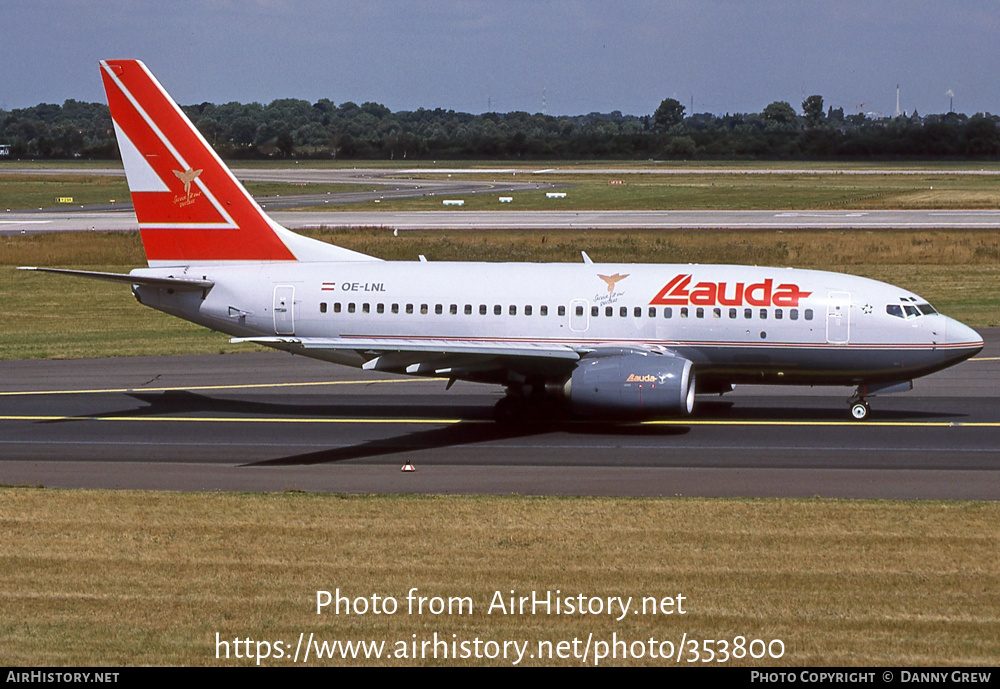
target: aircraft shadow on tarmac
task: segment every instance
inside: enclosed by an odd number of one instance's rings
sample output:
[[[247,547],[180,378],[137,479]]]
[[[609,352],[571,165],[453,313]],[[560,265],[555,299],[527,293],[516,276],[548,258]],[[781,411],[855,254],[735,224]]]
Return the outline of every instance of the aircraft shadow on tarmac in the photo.
[[[268,417],[357,419],[361,422],[372,420],[425,420],[430,423],[439,420],[446,426],[406,432],[392,437],[367,440],[356,444],[258,461],[242,466],[284,466],[321,464],[515,439],[553,433],[626,437],[669,437],[689,433],[692,427],[684,424],[658,425],[557,421],[520,426],[503,425],[492,422],[492,409],[481,396],[453,396],[444,404],[409,403],[377,404],[353,398],[322,404],[310,404],[219,398],[180,390],[157,393],[127,393],[131,397],[145,404],[141,407],[112,412],[106,411],[76,418],[128,417],[136,418],[207,413],[206,420],[225,414]],[[824,399],[815,401],[816,406],[750,406],[730,400],[699,400],[692,421],[718,421],[738,423],[742,421],[846,421],[847,415],[843,408]],[[879,420],[897,421],[965,416],[961,414],[892,409],[878,411]]]
[[[220,399],[185,391],[171,391],[164,393],[128,393],[132,397],[150,405],[120,413],[101,413],[93,416],[159,416],[181,413],[189,414],[206,411],[249,415],[328,418],[385,419],[420,419],[449,421],[447,426],[405,433],[394,437],[369,440],[352,446],[340,447],[249,463],[243,466],[280,466],[321,464],[425,450],[429,450],[526,437],[554,432],[591,433],[636,436],[668,436],[685,434],[690,430],[683,426],[659,427],[597,423],[578,423],[559,421],[534,423],[528,426],[501,425],[492,421],[492,407],[483,405],[481,396],[474,397],[474,401],[452,398],[447,405],[405,404],[385,405],[333,404],[311,405]]]

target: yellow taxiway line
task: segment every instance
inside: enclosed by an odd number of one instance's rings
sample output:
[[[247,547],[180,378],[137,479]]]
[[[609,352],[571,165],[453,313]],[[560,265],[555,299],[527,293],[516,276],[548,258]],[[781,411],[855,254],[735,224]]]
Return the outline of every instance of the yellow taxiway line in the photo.
[[[86,394],[144,392],[198,391],[207,390],[221,390],[254,389],[285,387],[297,387],[376,384],[391,383],[404,383],[430,380],[427,378],[396,378],[388,379],[329,381],[321,381],[290,383],[270,383],[196,386],[144,387],[97,389],[56,390],[22,391],[10,391],[0,392],[0,396]]]
[[[159,416],[67,416],[25,415],[0,415],[0,421],[97,421],[144,422],[213,423],[275,423],[298,424],[447,424],[470,423],[493,423],[492,421],[478,420],[467,421],[460,419],[409,419],[405,418],[395,419],[311,418],[251,418],[229,417],[181,417]]]
[[[391,418],[378,419],[370,418],[293,418],[267,417],[263,418],[164,416],[78,416],[34,415],[0,415],[0,421],[97,421],[142,422],[209,423],[320,424],[416,424],[431,425],[476,424],[495,423],[487,420]],[[737,420],[695,420],[674,419],[638,422],[644,426],[795,426],[863,428],[870,427],[947,428],[1000,428],[1000,422],[931,422],[909,421],[851,421]]]

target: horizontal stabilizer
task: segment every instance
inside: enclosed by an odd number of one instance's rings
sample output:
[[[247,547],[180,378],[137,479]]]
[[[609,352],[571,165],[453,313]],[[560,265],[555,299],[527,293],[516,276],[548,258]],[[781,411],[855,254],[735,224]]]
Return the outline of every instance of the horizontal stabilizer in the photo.
[[[139,284],[155,286],[171,287],[176,290],[183,290],[200,291],[210,289],[215,283],[210,280],[187,278],[138,276],[137,275],[78,270],[31,267],[19,267],[18,270],[23,270],[53,273],[128,284]]]

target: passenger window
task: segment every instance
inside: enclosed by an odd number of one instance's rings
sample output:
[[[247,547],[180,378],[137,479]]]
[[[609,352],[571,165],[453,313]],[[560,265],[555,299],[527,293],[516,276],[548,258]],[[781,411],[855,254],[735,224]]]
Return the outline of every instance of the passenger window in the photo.
[[[591,316],[596,318],[599,314],[599,307],[595,306],[591,306]]]
[[[510,305],[509,308],[509,315],[513,316],[517,315],[517,309],[516,305]]]
[[[470,304],[466,304],[464,308],[464,314],[467,315],[471,315],[472,313],[472,305]]]
[[[565,316],[566,314],[566,307],[561,305],[557,307],[557,315],[560,316]]]
[[[737,309],[733,308],[729,308],[729,319],[736,319],[737,317]]]
[[[408,303],[405,308],[406,314],[412,314],[413,312],[413,305],[412,303]]]
[[[704,308],[699,306],[696,310],[696,317],[700,319],[704,319]]]
[[[752,319],[752,309],[748,308],[744,308],[744,318],[747,319]]]
[[[575,312],[577,317],[582,317],[584,314],[584,310],[583,306],[579,305],[575,307]]]
[[[627,316],[627,307],[622,306],[621,308],[620,306],[620,317],[624,318],[625,317]]]
[[[548,315],[548,309],[547,305],[544,305],[540,306],[540,316],[544,316],[543,317]]]
[[[384,304],[382,303],[378,303],[380,304],[377,304],[376,310],[378,314],[383,314],[384,312]]]
[[[525,316],[531,316],[532,314],[532,306],[530,305],[525,305],[524,308],[523,312]]]
[[[791,309],[789,314],[790,318],[790,320],[794,320],[792,321],[798,320],[798,318],[799,314],[798,309]]]
[[[688,308],[686,307],[682,307],[679,314],[681,319],[686,319],[688,316]]]
[[[435,314],[440,316],[443,312],[443,305],[441,304],[436,304],[435,307]]]
[[[354,303],[349,303],[348,306],[348,313],[355,313],[355,311],[356,307]]]
[[[326,313],[327,311],[327,305],[325,302],[321,302],[320,305],[320,313]]]
[[[605,316],[608,317],[612,317],[613,315],[613,307],[609,306],[605,307]]]
[[[779,320],[783,318],[783,310],[779,308],[777,308],[774,313],[775,320]]]
[[[664,316],[665,319],[669,319],[672,318],[672,308],[670,307],[665,307],[663,312]]]
[[[642,314],[642,310],[641,307],[636,306],[638,307],[634,307],[634,317],[636,318],[640,318]]]
[[[648,312],[648,317],[651,318],[655,318],[656,316],[656,308],[654,307],[649,307]]]
[[[809,321],[813,320],[813,310],[811,309],[805,309],[804,314],[804,316],[805,320],[809,320]]]
[[[498,316],[502,314],[502,306],[498,304],[494,306],[494,315]]]
[[[761,321],[762,320],[766,320],[767,318],[767,310],[763,308],[761,308],[759,313]]]
[[[337,303],[334,303],[334,305],[333,309],[334,313],[341,313],[341,305],[338,301]]]
[[[713,309],[713,317],[717,319],[721,317],[722,313],[721,312],[721,308],[717,307]]]
[[[428,306],[427,304],[421,304],[420,308],[420,312],[422,315],[426,315],[429,311]]]
[[[391,311],[394,315],[399,313],[399,307],[398,303],[393,303],[391,306]]]
[[[370,304],[365,302],[362,306],[362,312],[366,314],[370,313]]]
[[[479,306],[479,311],[480,315],[486,315],[487,313],[487,307],[484,303]]]
[[[457,304],[451,304],[449,308],[449,313],[452,315],[457,315],[458,311],[458,307]]]

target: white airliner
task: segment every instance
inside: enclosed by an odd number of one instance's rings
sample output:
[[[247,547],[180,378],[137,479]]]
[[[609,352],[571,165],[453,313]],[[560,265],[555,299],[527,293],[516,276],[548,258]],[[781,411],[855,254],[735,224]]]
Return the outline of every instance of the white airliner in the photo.
[[[46,269],[129,284],[140,303],[230,335],[233,342],[252,342],[306,356],[365,369],[446,378],[504,385],[508,393],[495,408],[498,421],[526,421],[560,409],[597,417],[684,415],[692,411],[695,393],[723,393],[740,384],[851,385],[858,389],[849,403],[854,419],[868,417],[867,396],[911,389],[913,379],[964,361],[982,349],[982,337],[966,326],[937,312],[924,300],[905,289],[859,277],[809,270],[719,265],[599,264],[546,264],[446,262],[390,262],[297,235],[268,218],[144,65],[134,60],[108,60],[100,67],[149,266],[126,275]]]

